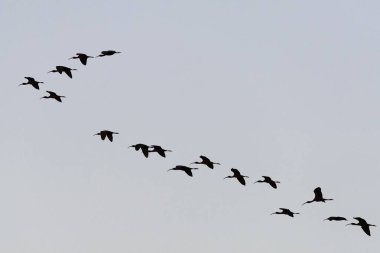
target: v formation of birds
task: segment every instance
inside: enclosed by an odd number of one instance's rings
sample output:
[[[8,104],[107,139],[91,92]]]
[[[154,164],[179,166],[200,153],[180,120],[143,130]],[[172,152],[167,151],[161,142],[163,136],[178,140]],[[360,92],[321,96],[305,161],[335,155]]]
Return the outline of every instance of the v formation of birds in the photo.
[[[172,150],[165,149],[158,145],[148,145],[139,143],[129,146],[129,148],[133,148],[137,151],[141,151],[147,159],[151,153],[156,153],[165,159],[167,152],[172,152]],[[115,55],[122,52],[111,50],[106,50],[101,52],[98,56],[89,56],[83,53],[79,53],[68,59],[78,59],[83,65],[87,64],[88,59]],[[361,227],[364,232],[369,236],[371,235],[370,226],[374,227],[377,225],[369,224],[364,218],[358,217],[353,217],[358,223],[348,223],[346,226],[352,225]],[[322,202],[331,201],[334,199],[324,198],[321,187],[316,187],[314,190],[314,199],[304,202],[303,205],[315,202]],[[245,178],[249,178],[248,176],[244,175],[237,169],[231,168],[232,175],[227,176],[223,179],[232,178],[236,178],[241,185],[245,186],[246,182]],[[65,73],[69,78],[73,78],[72,71],[78,70],[65,66],[57,66],[52,70],[47,73],[57,73],[61,74]],[[215,165],[222,165],[219,163],[211,161],[208,157],[201,155],[200,157],[201,161],[195,161],[190,164],[204,165],[211,169],[214,169]],[[188,176],[193,177],[193,171],[199,168],[190,167],[185,165],[178,165],[172,168],[167,171],[184,171]],[[108,139],[112,143],[115,135],[120,134],[109,130],[102,130],[93,136],[99,135],[102,140]],[[272,188],[277,189],[280,182],[274,180],[268,176],[262,176],[263,179],[255,181],[254,183],[264,183],[269,184]],[[44,84],[44,82],[38,81],[31,77],[24,77],[28,81],[18,85],[30,85],[39,91],[40,85],[38,84]],[[280,211],[271,213],[271,215],[286,215],[293,218],[295,215],[299,215],[300,213],[291,211],[290,209],[284,208],[279,208]],[[41,97],[41,99],[53,99],[62,103],[62,99],[66,96],[59,95],[52,91],[46,91],[49,95]],[[323,220],[326,221],[347,221],[346,217],[336,216],[331,216]]]

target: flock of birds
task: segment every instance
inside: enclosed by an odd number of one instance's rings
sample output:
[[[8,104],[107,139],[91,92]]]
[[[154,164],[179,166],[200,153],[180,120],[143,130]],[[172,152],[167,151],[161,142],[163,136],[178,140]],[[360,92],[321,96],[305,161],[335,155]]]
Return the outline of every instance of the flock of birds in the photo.
[[[148,145],[141,143],[129,146],[129,148],[133,148],[137,151],[141,151],[146,158],[148,158],[150,153],[157,153],[162,157],[166,158],[166,152],[172,152],[172,150],[165,149],[158,145]],[[113,50],[105,50],[95,57],[87,55],[83,53],[79,53],[68,59],[79,59],[82,64],[86,65],[89,58],[103,57],[121,53]],[[369,236],[371,235],[370,226],[377,226],[369,223],[364,218],[358,217],[353,217],[358,223],[350,223],[346,225],[360,226],[365,233]],[[332,201],[333,199],[324,198],[321,188],[319,187],[314,189],[314,197],[312,200],[304,202],[302,205],[308,204],[314,202],[321,202]],[[227,176],[223,179],[230,178],[236,178],[241,185],[246,185],[245,179],[250,177],[241,174],[239,170],[232,168],[231,171],[234,175]],[[49,71],[48,73],[57,73],[61,74],[65,73],[68,77],[72,78],[72,71],[78,70],[64,66],[57,66],[54,70]],[[205,156],[201,154],[201,161],[197,161],[190,164],[204,165],[211,169],[214,169],[214,165],[219,165],[221,163],[213,162]],[[193,175],[192,171],[199,169],[183,165],[177,165],[177,166],[168,170],[181,171],[185,172],[188,176],[192,177]],[[111,142],[113,142],[114,135],[119,133],[107,130],[103,130],[94,135],[99,135],[102,140],[108,139]],[[255,181],[254,183],[268,183],[272,188],[277,189],[277,185],[280,181],[274,181],[270,176],[263,176],[262,180]],[[22,85],[30,85],[39,91],[39,84],[43,84],[44,82],[37,81],[32,77],[24,77],[29,81],[19,84]],[[59,95],[52,91],[45,91],[50,95],[44,96],[40,99],[54,99],[59,102],[62,102],[62,98],[66,97]],[[281,210],[270,214],[285,215],[292,217],[296,214],[300,214],[301,213],[294,212],[286,208],[278,208]],[[324,219],[328,221],[347,221],[346,217],[336,216],[332,216]]]

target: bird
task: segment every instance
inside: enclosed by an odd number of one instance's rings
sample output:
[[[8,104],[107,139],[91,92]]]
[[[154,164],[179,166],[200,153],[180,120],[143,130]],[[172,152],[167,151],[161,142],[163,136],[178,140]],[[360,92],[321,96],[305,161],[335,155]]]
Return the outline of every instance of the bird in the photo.
[[[59,72],[57,73],[62,74],[63,72],[67,74],[70,78],[72,78],[72,74],[71,71],[76,70],[78,69],[74,69],[64,66],[56,66],[56,70],[52,70],[47,73],[49,73],[54,72],[52,73]]]
[[[356,217],[352,218],[355,219],[359,222],[357,223],[350,223],[345,226],[352,225],[361,226],[361,227],[365,233],[369,236],[371,236],[370,230],[370,226],[372,226],[376,227],[376,225],[368,224],[366,220],[360,217]]]
[[[136,151],[139,151],[141,149],[142,152],[146,158],[148,158],[149,152],[149,146],[144,144],[138,143],[140,144],[137,144],[129,146],[129,148],[131,147],[135,148]]]
[[[93,136],[98,135],[100,135],[101,139],[104,140],[105,140],[106,136],[112,143],[113,139],[113,134],[118,134],[120,133],[110,131],[108,130],[103,130],[98,133]]]
[[[33,77],[24,77],[29,81],[27,82],[26,82],[19,84],[19,86],[24,85],[28,85],[28,84],[32,85],[35,89],[39,90],[39,83],[45,83],[43,82],[36,81]]]
[[[220,163],[213,162],[208,158],[205,156],[201,155],[200,158],[203,160],[200,162],[194,162],[190,164],[203,164],[210,168],[211,169],[215,168],[214,167],[214,164],[220,165]]]
[[[87,59],[90,58],[94,58],[93,56],[89,56],[83,53],[76,53],[77,56],[74,56],[68,59],[79,59],[82,64],[85,65],[87,64]]]
[[[253,183],[267,183],[274,188],[277,189],[277,183],[281,183],[278,181],[274,181],[268,176],[261,176],[265,179],[263,180],[259,180]]]
[[[117,54],[122,52],[118,52],[113,50],[104,50],[106,51],[101,51],[101,54],[95,57],[113,56],[111,55]]]
[[[329,221],[347,221],[347,219],[343,217],[337,216],[332,216],[330,217],[329,217],[325,219],[324,220],[324,221],[328,220]]]
[[[156,145],[152,145],[149,147],[153,149],[149,150],[149,152],[157,152],[160,156],[165,157],[166,157],[165,151],[166,152],[172,152],[172,150],[168,150],[164,149],[160,146]]]
[[[183,171],[188,175],[192,177],[193,176],[192,171],[192,170],[196,170],[199,168],[193,168],[182,165],[177,165],[177,166],[173,168],[168,170],[168,171],[173,170],[181,170]]]
[[[49,99],[49,98],[57,100],[57,101],[62,103],[62,102],[61,98],[65,98],[65,96],[62,96],[58,95],[54,92],[50,91],[45,91],[50,94],[48,95],[50,96],[44,96],[40,98],[43,99]]]
[[[241,172],[240,174],[239,170],[232,168],[231,171],[232,171],[234,175],[225,177],[224,179],[229,178],[235,178],[233,177],[237,178],[238,181],[243,185],[245,185],[245,181],[244,177],[247,177],[248,179],[248,176],[241,175]]]
[[[314,192],[315,196],[313,200],[309,201],[307,201],[301,205],[304,205],[308,203],[317,202],[321,202],[330,201],[334,199],[326,199],[324,198],[320,187],[318,187],[314,189]]]
[[[290,209],[282,208],[278,208],[283,211],[279,212],[275,212],[270,215],[277,214],[282,214],[287,215],[291,217],[294,217],[294,214],[299,214],[301,213],[296,213],[289,210]]]

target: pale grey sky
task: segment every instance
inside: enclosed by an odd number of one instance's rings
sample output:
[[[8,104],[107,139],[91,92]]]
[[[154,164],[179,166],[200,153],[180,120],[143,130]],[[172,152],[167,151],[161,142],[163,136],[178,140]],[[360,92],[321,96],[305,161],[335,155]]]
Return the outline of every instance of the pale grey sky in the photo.
[[[2,89],[0,103],[2,141],[0,147],[0,251],[10,253],[122,253],[127,252],[192,253],[196,252],[329,253],[377,253],[380,249],[380,228],[372,228],[373,237],[367,237],[359,227],[345,227],[343,223],[321,222],[330,215],[360,216],[380,226],[380,204],[378,200],[380,168],[380,46],[380,5],[379,1],[144,1],[31,1],[1,0],[0,7]],[[176,165],[196,161],[201,153],[220,163],[213,171],[203,167],[191,178],[178,171],[165,172]],[[138,142],[161,145],[174,151],[166,159],[153,155],[148,159],[127,147]],[[95,55],[106,49],[120,50],[123,54],[89,60],[87,67],[68,58],[79,52]],[[313,197],[313,188],[321,186],[325,195],[336,200],[325,204],[300,205]],[[245,188],[235,180],[223,180],[232,166],[250,177]],[[113,143],[103,142],[93,135],[104,128],[120,132]],[[46,73],[57,65],[78,68],[71,81],[67,76]],[[268,175],[282,182],[276,191],[265,185],[252,184],[263,175]],[[18,87],[26,75],[45,82],[39,91],[27,86]],[[68,97],[61,103],[38,99],[45,95],[45,90],[52,90]],[[299,217],[269,216],[281,206],[301,213]]]

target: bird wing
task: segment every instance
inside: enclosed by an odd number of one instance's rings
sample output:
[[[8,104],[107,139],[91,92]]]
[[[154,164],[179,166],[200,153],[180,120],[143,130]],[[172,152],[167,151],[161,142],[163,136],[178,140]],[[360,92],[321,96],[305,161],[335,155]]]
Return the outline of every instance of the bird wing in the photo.
[[[61,97],[57,96],[55,97],[54,97],[57,101],[62,102]]]
[[[107,132],[106,134],[108,138],[112,143],[113,141],[113,136],[111,132]]]
[[[158,148],[157,150],[156,148],[157,153],[161,155],[162,157],[166,157],[165,152],[162,148]]]
[[[365,233],[369,236],[371,236],[370,229],[368,225],[361,225],[361,227]]]
[[[106,140],[105,139],[107,135],[105,132],[101,132],[100,135],[102,140]]]
[[[366,220],[360,217],[354,217],[354,219],[355,219],[360,223],[362,223],[367,224]]]
[[[272,180],[271,179],[268,183],[275,189],[277,189],[277,184]]]
[[[323,197],[322,192],[320,187],[316,187],[318,188],[315,188],[314,192],[316,200],[317,199],[322,199]]]
[[[240,172],[236,169],[232,168],[231,170],[234,174],[235,176],[239,176],[240,174]]]
[[[186,173],[188,175],[192,177],[193,175],[191,169],[192,168],[185,168],[187,169],[183,169]]]
[[[30,82],[35,82],[35,79],[31,77],[24,77]]]
[[[39,90],[39,86],[38,83],[31,83],[31,84],[35,89]]]
[[[52,96],[56,96],[57,94],[55,92],[49,91],[45,91],[48,93]]]
[[[80,57],[79,58],[82,64],[85,65],[86,65],[87,61],[87,55],[82,54],[78,56]]]
[[[72,78],[72,74],[70,69],[66,68],[64,68],[63,71],[71,78]]]
[[[244,177],[239,176],[238,178],[237,176],[238,181],[243,185],[245,185],[245,181]]]
[[[149,147],[147,146],[141,146],[141,149],[145,157],[148,158],[149,152],[148,148],[149,150]]]

